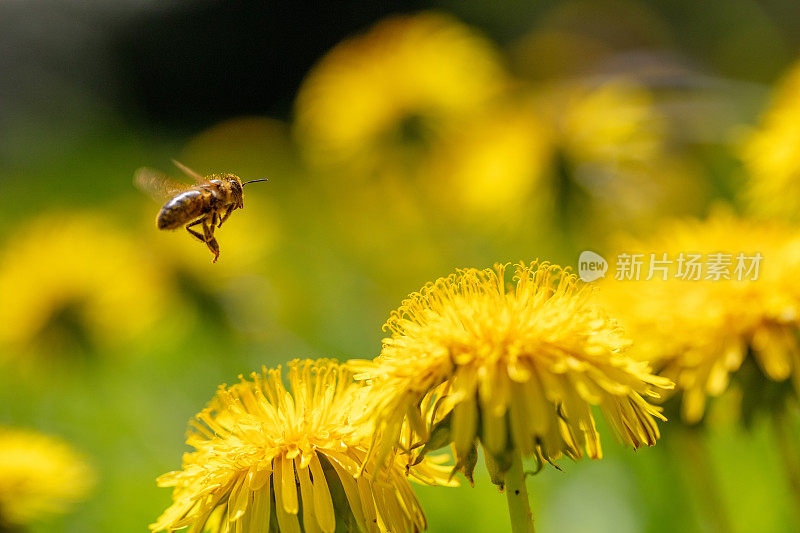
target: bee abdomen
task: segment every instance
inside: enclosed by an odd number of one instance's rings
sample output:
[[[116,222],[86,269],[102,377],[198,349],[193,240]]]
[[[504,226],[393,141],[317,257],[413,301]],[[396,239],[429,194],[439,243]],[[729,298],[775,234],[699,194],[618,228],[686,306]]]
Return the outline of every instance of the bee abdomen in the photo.
[[[191,190],[180,193],[163,206],[157,217],[157,227],[163,230],[176,229],[189,222],[197,218],[203,214],[204,203],[201,191]]]

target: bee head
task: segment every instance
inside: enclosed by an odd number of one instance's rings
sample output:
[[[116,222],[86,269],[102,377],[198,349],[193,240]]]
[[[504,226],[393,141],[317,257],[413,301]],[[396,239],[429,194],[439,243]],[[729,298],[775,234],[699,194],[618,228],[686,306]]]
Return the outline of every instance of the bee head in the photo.
[[[231,192],[234,198],[238,200],[239,207],[242,207],[243,193],[243,186],[241,181],[239,177],[232,174],[230,174],[225,177],[229,183],[231,187]]]

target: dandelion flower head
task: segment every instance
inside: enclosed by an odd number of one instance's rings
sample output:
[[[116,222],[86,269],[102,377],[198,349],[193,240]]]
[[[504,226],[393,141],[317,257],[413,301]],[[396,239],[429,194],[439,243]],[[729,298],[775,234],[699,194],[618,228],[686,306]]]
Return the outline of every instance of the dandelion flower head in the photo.
[[[674,380],[682,395],[682,416],[688,423],[698,422],[704,414],[708,396],[719,396],[727,389],[732,376],[751,355],[766,379],[780,382],[792,377],[796,390],[800,390],[800,348],[797,337],[800,314],[800,286],[797,282],[797,273],[800,269],[800,235],[782,224],[760,222],[740,218],[726,211],[718,211],[705,221],[688,220],[675,222],[647,241],[631,243],[625,253],[654,254],[657,260],[673,261],[666,275],[660,272],[648,281],[608,280],[600,290],[601,299],[634,339],[633,355],[654,365],[662,374]],[[719,264],[724,275],[716,276],[708,264]],[[687,263],[701,264],[701,271]]]
[[[516,264],[513,286],[506,287],[506,267],[501,264],[486,270],[467,269],[429,284],[405,300],[384,325],[392,335],[383,341],[382,353],[374,362],[351,362],[359,378],[369,378],[380,397],[376,403],[378,429],[376,458],[379,462],[406,425],[416,434],[417,445],[424,444],[423,452],[453,443],[458,468],[470,479],[479,440],[488,459],[496,461],[501,471],[509,467],[508,452],[514,450],[550,463],[562,456],[600,458],[602,453],[591,405],[598,406],[620,438],[635,447],[654,444],[660,433],[654,419],[660,418],[659,409],[647,401],[659,397],[659,389],[671,386],[668,380],[651,375],[647,365],[624,356],[628,341],[615,324],[593,302],[592,290],[567,270],[549,263]]]
[[[114,222],[100,215],[85,213],[62,213],[44,216],[32,222],[6,243],[0,258],[0,291],[5,303],[0,308],[0,343],[15,349],[25,349],[45,339],[61,342],[74,336],[102,344],[128,341],[147,330],[159,315],[166,297],[165,283],[156,267],[128,236],[114,229]]]
[[[494,96],[505,82],[498,55],[488,41],[474,31],[448,16],[434,13],[392,17],[379,23],[367,33],[340,43],[315,66],[302,85],[296,103],[297,134],[313,160],[358,165],[376,156],[387,156],[406,134],[425,134],[415,129],[435,130],[441,123],[456,120],[473,111]]]
[[[392,468],[375,474],[362,470],[372,427],[352,423],[353,415],[363,413],[367,388],[353,381],[350,372],[334,361],[323,360],[296,360],[289,363],[288,390],[284,385],[280,368],[251,374],[252,381],[244,380],[231,387],[221,386],[215,398],[193,421],[187,441],[196,451],[183,455],[183,470],[166,474],[159,478],[159,486],[174,487],[173,503],[150,529],[157,531],[178,529],[189,526],[195,531],[333,532],[342,528],[348,530],[405,532],[425,529],[425,517],[408,481],[404,465],[398,461]],[[447,482],[444,469],[432,464],[423,464],[409,472],[412,477],[427,483]]]

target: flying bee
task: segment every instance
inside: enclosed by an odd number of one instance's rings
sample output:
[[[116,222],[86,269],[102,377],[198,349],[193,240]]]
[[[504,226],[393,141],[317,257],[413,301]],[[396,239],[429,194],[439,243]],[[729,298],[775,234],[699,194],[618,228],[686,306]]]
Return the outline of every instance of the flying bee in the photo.
[[[234,210],[243,208],[243,186],[254,182],[269,181],[265,178],[242,182],[240,178],[233,174],[212,174],[204,177],[173,159],[174,164],[187,175],[195,180],[195,185],[187,185],[173,180],[160,172],[147,168],[141,168],[136,171],[134,181],[137,187],[160,200],[169,198],[158,214],[156,221],[159,230],[172,230],[184,226],[188,232],[206,245],[214,255],[212,262],[216,262],[221,251],[213,232],[226,221]],[[202,233],[194,228],[199,225]]]

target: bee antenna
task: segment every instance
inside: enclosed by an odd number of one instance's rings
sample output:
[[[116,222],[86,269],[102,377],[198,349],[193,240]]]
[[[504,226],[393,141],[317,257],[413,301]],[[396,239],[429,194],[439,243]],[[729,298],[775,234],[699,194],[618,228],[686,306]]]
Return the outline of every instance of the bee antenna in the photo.
[[[241,183],[244,185],[251,183],[258,182],[269,181],[269,179],[267,178],[263,178],[261,179],[256,179]]]

